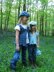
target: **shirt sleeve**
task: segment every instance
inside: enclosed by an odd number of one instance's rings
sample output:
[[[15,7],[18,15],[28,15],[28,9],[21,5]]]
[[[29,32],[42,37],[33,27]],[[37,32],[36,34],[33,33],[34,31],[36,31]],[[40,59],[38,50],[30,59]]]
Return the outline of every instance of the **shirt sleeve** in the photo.
[[[39,32],[38,31],[36,32],[37,38],[39,36]]]
[[[20,32],[20,26],[18,25],[16,25],[14,29],[15,30],[19,30]]]

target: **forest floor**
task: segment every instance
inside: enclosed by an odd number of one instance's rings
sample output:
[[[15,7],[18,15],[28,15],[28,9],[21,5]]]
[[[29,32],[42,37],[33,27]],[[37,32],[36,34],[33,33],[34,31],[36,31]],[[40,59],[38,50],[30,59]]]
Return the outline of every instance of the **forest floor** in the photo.
[[[32,67],[28,65],[28,69],[27,67],[23,68],[25,67],[22,67],[21,60],[21,58],[17,64],[16,71],[17,72],[54,72],[54,37],[40,37],[40,49],[42,52],[43,53],[39,56],[37,56],[37,63],[40,65],[33,69],[32,68]],[[9,68],[11,58],[12,58],[15,51],[15,43],[14,45],[15,41],[14,42],[15,38],[12,36],[13,37],[9,36],[4,36],[2,37],[1,35],[0,40],[0,72],[11,72],[10,67]],[[27,64],[28,62],[28,57],[27,59]]]

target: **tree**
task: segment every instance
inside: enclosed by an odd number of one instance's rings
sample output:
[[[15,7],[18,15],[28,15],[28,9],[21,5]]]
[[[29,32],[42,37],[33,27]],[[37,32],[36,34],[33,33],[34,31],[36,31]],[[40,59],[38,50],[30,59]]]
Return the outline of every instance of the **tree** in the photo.
[[[19,0],[18,11],[18,20],[19,18],[20,10],[21,4],[21,0]]]
[[[2,32],[2,20],[3,16],[2,9],[2,1],[4,0],[1,0],[1,24],[0,28]]]
[[[47,4],[48,4],[48,0],[40,0],[42,4],[42,13],[40,18],[41,18],[40,21],[41,21],[40,23],[41,23],[41,27],[40,28],[42,28],[40,29],[42,33],[42,35],[44,35],[44,16],[45,16],[45,12],[44,11],[46,7],[46,10],[47,10]],[[47,24],[45,24],[45,35],[46,35],[46,26]],[[45,23],[47,23],[47,21]],[[46,11],[47,12],[47,11]],[[47,17],[47,16],[46,17]]]
[[[13,0],[9,1],[11,0],[7,1],[6,2],[6,7],[7,5],[6,9],[5,13],[6,11],[5,23],[5,28],[3,29],[7,30],[8,28],[10,15],[11,13],[11,9]],[[8,8],[8,9],[7,10],[7,8]]]
[[[23,11],[26,11],[26,0],[24,0],[23,5]]]

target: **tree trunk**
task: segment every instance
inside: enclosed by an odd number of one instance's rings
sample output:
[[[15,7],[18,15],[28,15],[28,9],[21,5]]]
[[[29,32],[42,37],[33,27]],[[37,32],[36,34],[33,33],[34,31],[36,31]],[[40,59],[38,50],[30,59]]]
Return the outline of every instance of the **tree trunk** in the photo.
[[[20,10],[21,4],[21,0],[19,0],[18,12],[18,20],[19,18]]]
[[[23,11],[26,11],[26,0],[24,0],[23,9]]]
[[[0,27],[2,32],[2,17],[3,19],[2,15],[3,17],[2,12],[2,0],[1,1],[1,26]]]
[[[9,8],[9,11],[7,11],[7,8],[6,11],[6,16],[5,21],[5,25],[4,29],[7,30],[8,30],[9,21],[10,17],[11,9],[13,0],[8,3],[10,4],[8,8]],[[7,14],[8,13],[8,16]]]
[[[8,28],[9,22],[11,11],[12,4],[13,0],[10,2],[9,11],[7,19],[7,30]]]
[[[38,8],[38,0],[36,0],[36,4],[37,10]],[[37,11],[37,26],[38,24],[38,10]]]
[[[47,30],[46,32],[47,26],[47,13],[45,16],[46,21],[45,19],[45,37],[46,35]],[[46,12],[47,12],[47,11],[46,10]]]

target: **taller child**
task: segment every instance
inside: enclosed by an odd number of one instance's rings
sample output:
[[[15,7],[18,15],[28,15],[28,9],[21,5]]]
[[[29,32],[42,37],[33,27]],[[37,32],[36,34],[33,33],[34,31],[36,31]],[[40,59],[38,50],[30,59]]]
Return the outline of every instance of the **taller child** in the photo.
[[[10,68],[15,70],[17,61],[18,61],[20,53],[21,52],[19,52],[21,47],[22,51],[22,62],[25,67],[26,65],[26,51],[28,43],[29,43],[28,32],[27,22],[29,17],[29,13],[25,11],[24,11],[20,14],[19,18],[20,16],[20,24],[17,24],[15,28],[16,32],[16,50],[12,59],[11,62],[10,66],[12,67]]]

